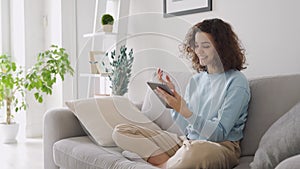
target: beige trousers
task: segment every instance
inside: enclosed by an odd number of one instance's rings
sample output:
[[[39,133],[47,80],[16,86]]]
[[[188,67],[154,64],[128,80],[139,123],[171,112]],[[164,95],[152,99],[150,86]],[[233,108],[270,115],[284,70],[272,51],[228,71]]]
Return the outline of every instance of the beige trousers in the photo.
[[[137,153],[140,156],[146,160],[151,156],[154,156],[162,153],[166,153],[171,157],[167,162],[167,168],[178,169],[230,169],[237,165],[239,161],[240,151],[239,142],[226,141],[218,143],[214,142],[198,140],[184,140],[183,137],[179,137],[175,134],[166,131],[160,130],[152,130],[144,127],[131,124],[120,124],[115,127],[112,136],[116,144],[123,149],[126,150]]]

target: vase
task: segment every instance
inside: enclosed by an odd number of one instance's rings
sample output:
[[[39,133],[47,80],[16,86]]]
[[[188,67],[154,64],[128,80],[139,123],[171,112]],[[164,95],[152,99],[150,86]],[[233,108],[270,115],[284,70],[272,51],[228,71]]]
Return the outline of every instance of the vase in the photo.
[[[19,124],[17,123],[5,124],[7,123],[0,123],[0,127],[1,139],[2,143],[9,144],[17,143],[16,137],[18,133],[19,128]]]
[[[102,25],[103,27],[103,31],[106,32],[112,32],[113,26],[114,25],[108,25],[110,24],[106,25]]]

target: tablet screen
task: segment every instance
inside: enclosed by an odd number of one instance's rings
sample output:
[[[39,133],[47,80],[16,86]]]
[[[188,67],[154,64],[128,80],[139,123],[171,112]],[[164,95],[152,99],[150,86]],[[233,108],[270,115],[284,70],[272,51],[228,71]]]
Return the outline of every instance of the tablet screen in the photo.
[[[171,91],[169,87],[165,84],[152,82],[147,82],[147,83],[152,90],[154,90],[158,89],[156,88],[158,87],[162,89],[168,93],[169,94],[173,96],[174,96],[173,92]],[[154,92],[161,101],[167,108],[172,108],[165,102],[166,101],[162,98],[154,91]]]

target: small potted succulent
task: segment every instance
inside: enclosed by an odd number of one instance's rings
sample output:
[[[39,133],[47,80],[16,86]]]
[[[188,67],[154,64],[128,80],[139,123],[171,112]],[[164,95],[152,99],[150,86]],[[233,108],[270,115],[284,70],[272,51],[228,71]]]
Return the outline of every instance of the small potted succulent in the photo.
[[[108,14],[103,14],[101,19],[102,27],[104,32],[112,32],[114,21],[114,19],[112,15]]]
[[[41,103],[43,102],[43,94],[47,94],[51,95],[52,93],[53,86],[56,82],[57,76],[64,80],[64,75],[69,74],[73,75],[74,71],[70,64],[68,57],[68,55],[63,48],[58,48],[58,46],[52,45],[50,50],[44,51],[46,52],[39,53],[36,64],[25,74],[25,70],[21,67],[18,67],[16,63],[12,59],[10,56],[4,55],[0,56],[0,101],[0,108],[5,107],[6,118],[5,122],[0,123],[0,128],[2,135],[2,141],[5,143],[12,143],[16,142],[16,136],[18,131],[19,125],[14,119],[13,113],[26,109],[27,105],[25,101],[25,91],[34,90],[34,95],[36,100]]]

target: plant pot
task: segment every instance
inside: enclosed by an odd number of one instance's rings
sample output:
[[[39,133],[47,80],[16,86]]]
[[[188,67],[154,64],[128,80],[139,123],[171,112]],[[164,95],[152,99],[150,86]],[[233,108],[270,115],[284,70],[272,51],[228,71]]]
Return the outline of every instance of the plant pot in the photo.
[[[103,31],[106,32],[112,32],[113,26],[114,25],[102,25],[103,27]]]
[[[0,123],[0,127],[1,141],[2,143],[9,144],[15,143],[17,142],[16,137],[18,133],[19,128],[19,124],[18,123],[14,123],[7,125],[9,124],[4,123]]]

